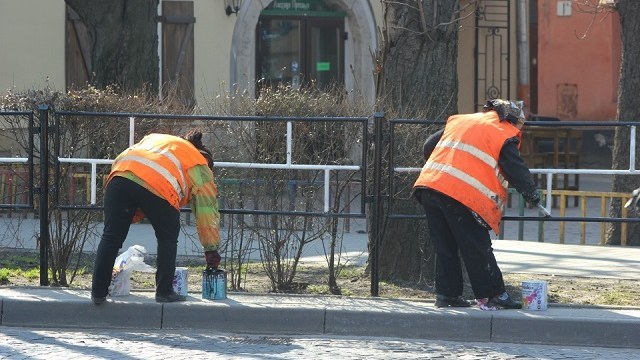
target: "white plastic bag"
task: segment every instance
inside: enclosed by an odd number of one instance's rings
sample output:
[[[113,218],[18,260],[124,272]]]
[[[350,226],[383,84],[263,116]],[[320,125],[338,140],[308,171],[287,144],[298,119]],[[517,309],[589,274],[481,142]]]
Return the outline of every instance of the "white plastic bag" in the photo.
[[[156,272],[155,268],[143,262],[146,250],[142,245],[133,245],[117,257],[115,261],[112,273],[112,280],[109,289],[110,296],[124,296],[130,294],[131,287],[130,278],[133,272],[133,271],[148,272]]]

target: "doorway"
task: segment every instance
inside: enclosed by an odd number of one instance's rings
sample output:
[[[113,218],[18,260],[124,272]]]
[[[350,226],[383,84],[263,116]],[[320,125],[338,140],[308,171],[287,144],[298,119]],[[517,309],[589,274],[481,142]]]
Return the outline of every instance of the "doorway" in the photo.
[[[336,85],[342,85],[344,81],[344,42],[346,35],[344,28],[344,13],[330,10],[322,1],[306,3],[310,6],[302,10],[293,8],[283,10],[277,7],[278,2],[274,2],[262,12],[256,27],[256,79],[258,88],[285,85],[293,88],[308,87],[326,89]]]

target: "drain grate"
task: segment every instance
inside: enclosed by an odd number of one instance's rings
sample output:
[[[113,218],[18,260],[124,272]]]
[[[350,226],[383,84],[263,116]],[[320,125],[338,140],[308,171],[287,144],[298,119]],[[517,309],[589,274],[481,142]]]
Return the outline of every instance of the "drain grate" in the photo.
[[[292,341],[291,338],[285,337],[270,337],[264,336],[260,337],[242,336],[227,337],[227,341],[239,344],[265,345],[291,345]]]

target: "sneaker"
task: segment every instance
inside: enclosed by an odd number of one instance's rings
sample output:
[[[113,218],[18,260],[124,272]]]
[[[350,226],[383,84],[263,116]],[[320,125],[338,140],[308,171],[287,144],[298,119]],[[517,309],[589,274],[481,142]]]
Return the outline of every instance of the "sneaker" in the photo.
[[[156,294],[155,298],[156,302],[163,303],[177,302],[186,301],[187,297],[174,292],[168,295],[160,295]]]
[[[92,296],[91,299],[94,305],[100,305],[106,302],[106,297],[96,297]]]
[[[509,296],[504,300],[500,299],[499,296],[496,296],[489,300],[487,305],[492,306],[498,309],[521,309],[522,307],[522,303],[517,301],[515,301]]]
[[[436,295],[435,306],[439,308],[446,307],[469,307],[473,304],[466,300],[461,296],[455,297],[449,297],[442,295]]]
[[[487,298],[478,298],[480,299],[476,299],[476,305],[480,310],[487,311],[494,311],[498,310],[496,306],[490,304],[489,299]]]

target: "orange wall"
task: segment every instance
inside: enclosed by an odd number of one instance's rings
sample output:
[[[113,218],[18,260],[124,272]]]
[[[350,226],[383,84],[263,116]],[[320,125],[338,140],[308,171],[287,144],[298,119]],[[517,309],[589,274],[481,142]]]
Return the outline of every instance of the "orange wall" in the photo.
[[[557,11],[558,0],[539,0],[538,8],[538,115],[551,116],[564,120],[608,120],[616,117],[617,93],[620,59],[619,17],[612,13],[605,17],[601,14],[596,16],[582,12],[574,5],[569,16],[558,16]]]

